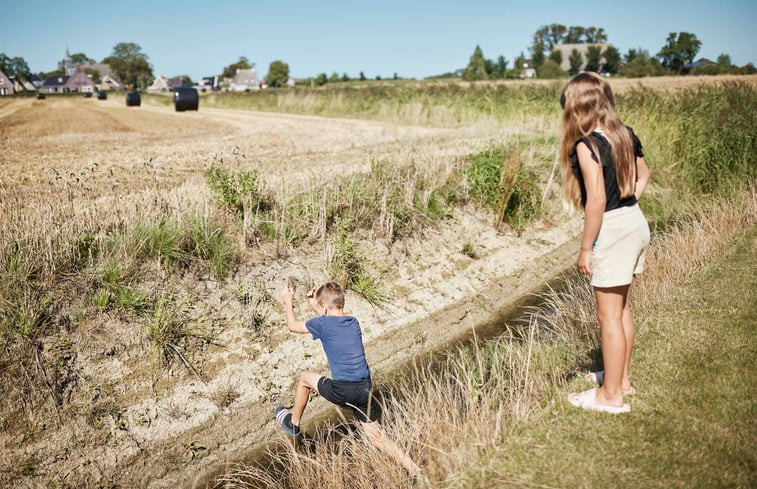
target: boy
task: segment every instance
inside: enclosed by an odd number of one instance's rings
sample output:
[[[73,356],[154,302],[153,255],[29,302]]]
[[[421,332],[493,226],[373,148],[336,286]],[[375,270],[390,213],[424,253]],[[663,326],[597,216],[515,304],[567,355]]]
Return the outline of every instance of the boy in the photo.
[[[301,434],[299,426],[312,388],[324,398],[337,405],[352,408],[369,440],[373,445],[396,459],[416,478],[419,474],[419,468],[401,448],[386,438],[377,420],[375,410],[371,405],[371,383],[370,370],[366,362],[360,326],[356,318],[344,314],[345,293],[341,286],[334,282],[328,282],[316,290],[311,290],[308,294],[309,303],[319,315],[307,321],[298,321],[295,317],[293,303],[293,292],[286,284],[281,293],[284,304],[287,327],[291,332],[303,334],[310,333],[314,339],[321,339],[334,380],[310,371],[302,371],[297,385],[294,404],[291,411],[281,405],[275,409],[276,422],[291,436],[297,437]]]

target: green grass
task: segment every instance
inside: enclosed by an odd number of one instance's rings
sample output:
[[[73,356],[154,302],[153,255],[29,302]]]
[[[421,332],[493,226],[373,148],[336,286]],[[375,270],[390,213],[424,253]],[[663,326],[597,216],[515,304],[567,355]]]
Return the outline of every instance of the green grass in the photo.
[[[641,317],[632,377],[639,394],[631,399],[632,411],[628,416],[610,416],[573,409],[564,399],[565,389],[556,389],[537,419],[514,430],[497,451],[474,465],[485,466],[482,484],[486,486],[500,480],[509,480],[515,485],[561,487],[682,487],[753,487],[757,484],[756,457],[753,451],[757,438],[754,422],[756,412],[753,394],[757,385],[757,370],[754,365],[757,349],[754,341],[754,326],[757,322],[757,309],[753,290],[757,290],[757,252],[757,230],[753,228],[738,237],[732,249],[679,287],[647,317]],[[581,379],[570,382],[568,391],[588,388]],[[469,480],[482,480],[479,469],[466,475]]]

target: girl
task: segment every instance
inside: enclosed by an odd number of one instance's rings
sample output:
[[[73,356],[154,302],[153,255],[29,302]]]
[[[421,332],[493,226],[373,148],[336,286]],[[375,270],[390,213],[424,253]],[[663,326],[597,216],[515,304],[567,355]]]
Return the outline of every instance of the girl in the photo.
[[[634,328],[630,305],[633,276],[643,271],[646,249],[650,236],[647,222],[637,203],[649,180],[649,171],[645,162],[641,144],[630,128],[623,125],[614,109],[614,99],[609,85],[598,74],[585,72],[577,75],[566,86],[561,97],[564,127],[561,152],[561,161],[565,202],[574,209],[581,203],[585,212],[584,226],[577,266],[580,273],[591,276],[591,284],[594,289],[604,365],[604,377],[601,387],[569,395],[568,400],[572,405],[586,409],[614,413],[630,412],[630,405],[624,402],[624,396],[634,392],[629,379],[630,358],[634,340]],[[599,372],[590,378],[597,379]]]

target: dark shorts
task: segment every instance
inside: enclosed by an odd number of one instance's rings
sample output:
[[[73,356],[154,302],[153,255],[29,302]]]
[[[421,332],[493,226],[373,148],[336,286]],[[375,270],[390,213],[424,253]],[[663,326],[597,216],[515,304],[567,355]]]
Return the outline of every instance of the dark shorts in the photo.
[[[350,408],[361,422],[372,422],[377,420],[376,410],[371,405],[372,398],[371,394],[372,384],[370,380],[354,382],[336,381],[324,376],[319,379],[317,387],[319,394],[327,400],[337,405]]]

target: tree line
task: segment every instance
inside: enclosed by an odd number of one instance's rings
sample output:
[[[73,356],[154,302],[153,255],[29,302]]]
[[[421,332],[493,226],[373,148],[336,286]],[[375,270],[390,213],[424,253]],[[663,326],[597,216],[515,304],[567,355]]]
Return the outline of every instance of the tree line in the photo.
[[[629,77],[638,77],[688,73],[695,74],[722,74],[731,73],[751,74],[757,72],[751,63],[741,67],[733,65],[728,54],[721,54],[714,65],[689,68],[701,48],[701,42],[695,34],[687,32],[670,33],[661,49],[653,57],[646,49],[632,48],[623,56],[616,47],[608,43],[608,35],[602,27],[565,26],[560,23],[542,26],[534,33],[531,45],[531,63],[538,77],[550,79],[574,75],[583,70]],[[507,70],[507,60],[501,55],[496,61],[485,58],[480,46],[476,46],[465,69],[440,76],[459,76],[467,81],[522,77],[526,61],[522,52],[514,61],[512,70]],[[586,44],[585,49],[572,48],[568,54],[567,70],[563,69],[563,59],[566,49],[557,48],[569,44]]]

